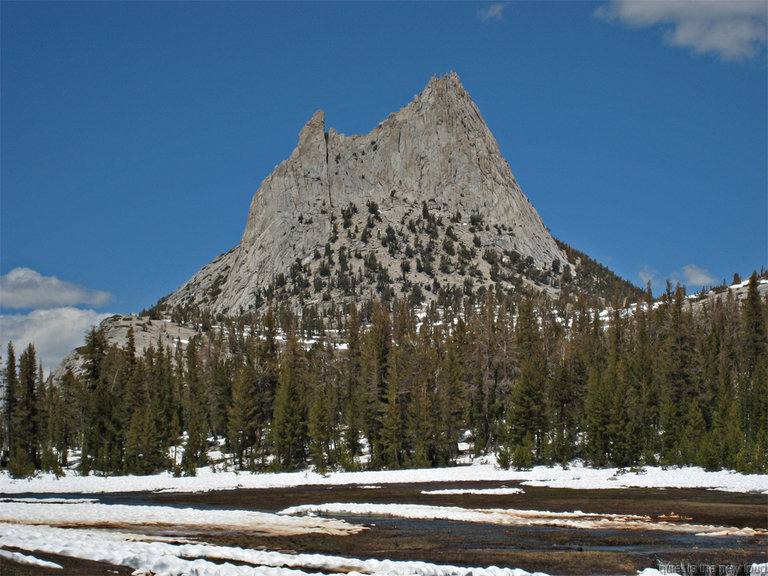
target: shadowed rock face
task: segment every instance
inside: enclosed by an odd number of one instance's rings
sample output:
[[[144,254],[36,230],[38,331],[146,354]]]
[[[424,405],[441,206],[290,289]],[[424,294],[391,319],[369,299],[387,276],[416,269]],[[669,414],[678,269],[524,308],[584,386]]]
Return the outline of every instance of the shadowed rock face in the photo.
[[[353,203],[358,211],[354,225],[364,226],[369,201],[377,204],[380,230],[392,226],[407,241],[419,242],[418,238],[406,238],[405,222],[422,214],[424,203],[434,216],[453,221],[458,241],[478,248],[478,262],[483,250],[514,251],[542,270],[565,258],[539,216],[521,190],[488,127],[455,73],[432,79],[421,94],[366,135],[345,136],[332,129],[326,133],[324,113],[318,110],[301,131],[296,149],[262,183],[252,200],[246,227],[239,245],[200,270],[192,279],[165,300],[167,305],[193,304],[215,312],[233,314],[253,308],[257,292],[267,287],[279,273],[286,274],[296,261],[308,267],[328,243],[337,254],[339,250],[369,254],[373,252],[392,278],[399,276],[402,253],[386,250],[375,242],[365,242],[357,235],[341,233],[334,235],[334,222],[339,232],[341,210]],[[463,278],[450,278],[453,271],[446,266],[440,280],[462,285]],[[482,224],[469,232],[466,228],[472,214],[482,217]],[[412,281],[430,280],[415,274]]]

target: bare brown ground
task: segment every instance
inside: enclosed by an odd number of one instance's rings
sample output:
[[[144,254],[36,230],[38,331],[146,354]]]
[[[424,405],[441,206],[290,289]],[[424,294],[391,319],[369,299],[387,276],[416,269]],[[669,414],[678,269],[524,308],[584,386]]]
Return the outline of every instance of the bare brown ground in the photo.
[[[93,576],[129,576],[134,572],[131,568],[77,559],[68,557],[42,553],[32,553],[16,549],[11,548],[7,550],[34,556],[34,557],[59,564],[63,569],[45,568],[19,564],[0,558],[0,576]]]
[[[738,573],[753,562],[768,562],[768,542],[759,538],[718,538],[674,535],[658,532],[607,530],[539,529],[439,521],[414,521],[389,518],[355,517],[348,521],[366,524],[369,529],[355,535],[337,536],[319,534],[273,537],[244,532],[200,531],[174,535],[216,544],[292,552],[306,552],[368,558],[422,561],[463,566],[501,566],[548,572],[553,575],[630,574],[647,567],[659,567],[661,563],[694,566],[729,565]],[[282,489],[221,491],[195,494],[123,494],[102,496],[104,502],[152,503],[160,505],[247,509],[273,512],[292,506],[333,502],[405,503],[472,508],[507,508],[639,515],[691,522],[742,528],[768,529],[768,497],[694,489],[642,489],[584,490],[523,487],[525,493],[510,495],[444,495],[422,494],[422,490],[453,488],[480,488],[515,487],[514,483],[475,482],[465,483],[384,485],[375,489],[352,486],[308,486]],[[10,563],[0,561],[0,575],[39,575],[53,573],[31,567],[15,568],[23,571],[7,572]],[[99,571],[88,562],[67,569],[66,574],[109,574],[115,572]]]

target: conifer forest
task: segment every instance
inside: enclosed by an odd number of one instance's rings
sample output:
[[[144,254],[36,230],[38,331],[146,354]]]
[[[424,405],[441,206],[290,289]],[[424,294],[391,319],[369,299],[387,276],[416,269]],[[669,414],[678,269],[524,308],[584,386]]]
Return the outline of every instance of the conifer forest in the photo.
[[[207,461],[211,439],[222,439],[225,459],[217,464],[240,470],[291,470],[310,465],[319,470],[450,466],[468,446],[474,455],[495,454],[501,467],[522,467],[581,459],[595,466],[691,465],[748,472],[768,472],[768,303],[760,298],[756,272],[742,301],[729,293],[697,302],[687,298],[683,287],[669,285],[658,300],[651,297],[631,308],[597,309],[583,299],[554,301],[531,291],[503,295],[490,291],[417,310],[404,300],[371,299],[362,304],[296,313],[286,306],[264,305],[263,311],[234,319],[214,318],[197,310],[175,311],[176,321],[196,326],[198,335],[187,343],[137,350],[131,331],[125,348],[110,344],[99,327],[90,331],[80,353],[86,359],[81,373],[66,372],[59,381],[44,377],[32,344],[19,354],[9,345],[3,364],[2,443],[10,473],[22,477],[40,470],[58,472],[74,464],[85,474],[147,474],[165,470],[190,476]],[[163,322],[156,310],[146,313],[145,322]]]

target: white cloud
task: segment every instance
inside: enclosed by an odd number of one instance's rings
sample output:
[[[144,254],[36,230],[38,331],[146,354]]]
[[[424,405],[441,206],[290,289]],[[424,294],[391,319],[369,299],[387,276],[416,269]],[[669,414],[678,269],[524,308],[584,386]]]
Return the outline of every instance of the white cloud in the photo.
[[[668,280],[673,287],[678,283],[684,285],[688,288],[694,288],[706,286],[709,287],[719,284],[719,280],[707,270],[695,264],[690,264],[672,272],[665,280],[663,275],[657,270],[645,264],[638,272],[638,278],[641,280],[643,288],[650,280],[652,288],[664,288]]]
[[[649,281],[653,287],[657,283],[657,279],[659,275],[658,271],[652,268],[645,264],[642,269],[638,272],[638,276],[642,283],[642,287],[645,287]]]
[[[113,299],[113,295],[107,292],[98,290],[90,290],[78,285],[64,281],[52,276],[43,276],[30,268],[15,268],[4,276],[0,276],[0,306],[17,309],[24,308],[32,308],[43,309],[77,305],[82,304],[95,307],[101,307]]]
[[[686,285],[702,286],[706,285],[711,286],[717,283],[718,281],[709,271],[694,264],[690,264],[682,267],[681,271],[685,279]]]
[[[726,61],[743,59],[757,55],[765,45],[768,37],[768,3],[760,0],[612,0],[597,9],[596,16],[605,20],[619,21],[631,27],[646,27],[660,25],[667,27],[664,36],[665,41],[671,45],[691,48],[696,53],[715,53]]]
[[[503,12],[505,8],[505,4],[501,3],[495,3],[485,9],[481,10],[480,9],[477,13],[479,19],[485,22],[492,20],[501,20],[503,17]]]
[[[89,329],[111,315],[89,310],[83,310],[71,307],[63,307],[44,310],[34,310],[28,314],[0,315],[0,354],[6,359],[8,341],[13,341],[17,358],[30,342],[34,345],[39,360],[47,372],[56,368],[62,359],[74,349],[84,344],[85,336]]]

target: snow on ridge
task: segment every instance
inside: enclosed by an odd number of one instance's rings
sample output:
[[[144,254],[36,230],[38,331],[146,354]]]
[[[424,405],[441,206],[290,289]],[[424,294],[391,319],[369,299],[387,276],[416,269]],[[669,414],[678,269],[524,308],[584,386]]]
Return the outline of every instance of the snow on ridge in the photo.
[[[312,485],[328,486],[343,485],[378,485],[396,483],[448,483],[489,481],[506,482],[519,482],[527,486],[587,489],[642,488],[701,488],[731,492],[768,494],[768,474],[743,474],[731,471],[706,471],[698,467],[665,468],[646,467],[636,471],[627,471],[615,468],[590,468],[576,462],[565,468],[561,466],[538,466],[528,470],[501,470],[491,461],[447,468],[353,472],[334,472],[324,475],[310,471],[283,473],[222,472],[203,467],[195,477],[176,477],[168,472],[150,476],[116,476],[110,477],[69,475],[58,478],[51,474],[42,474],[29,479],[11,479],[7,472],[0,472],[0,490],[4,495],[28,493],[41,494],[83,494],[157,491],[190,493],[217,490],[283,488]]]

